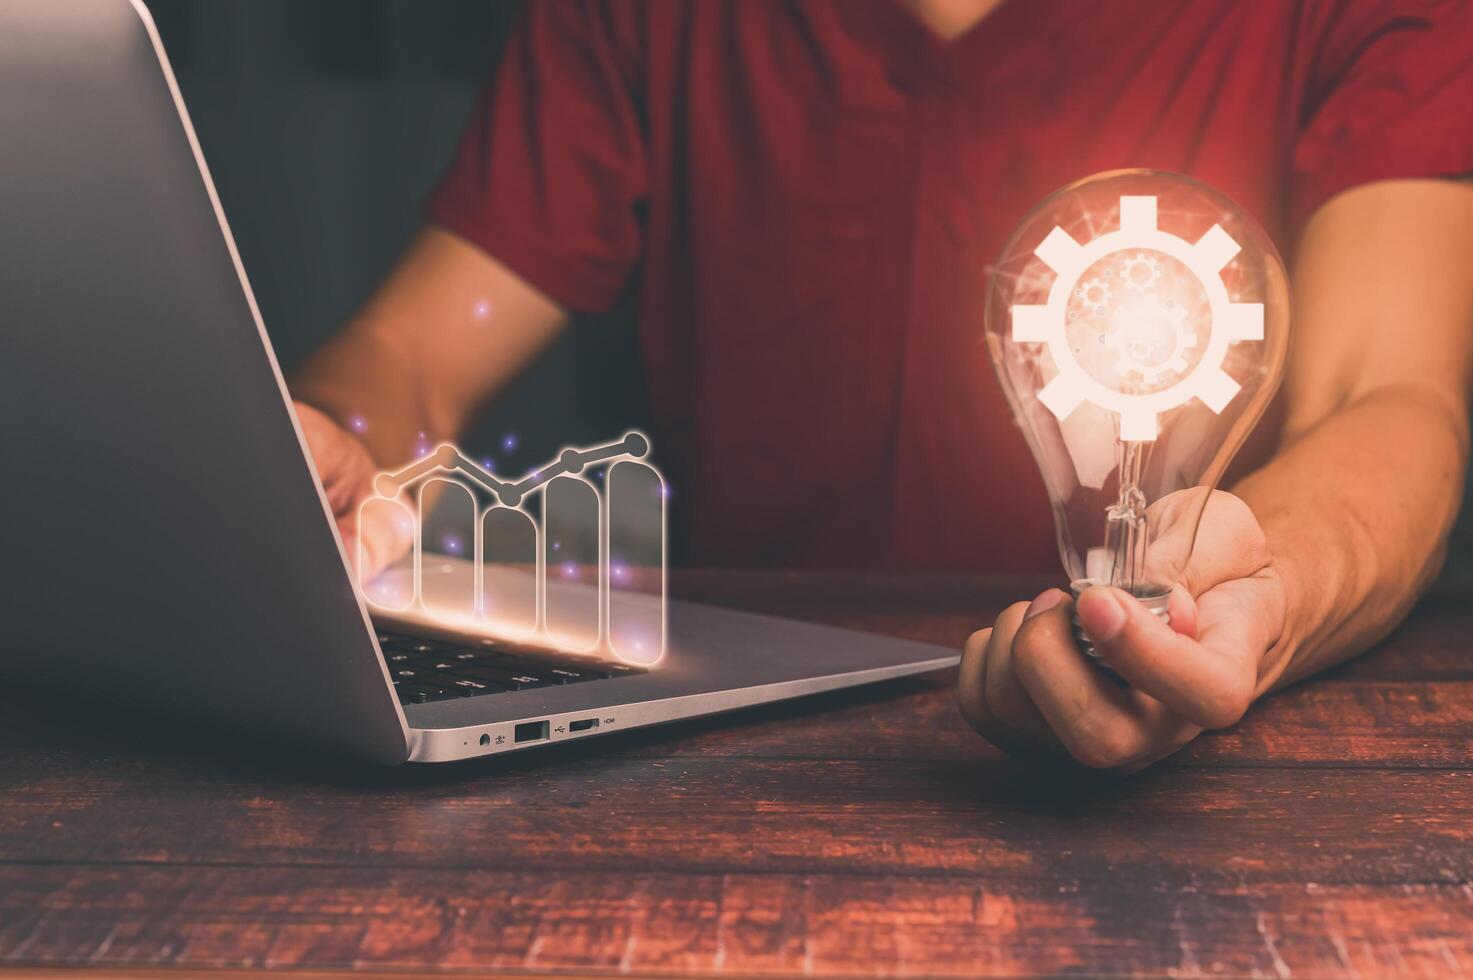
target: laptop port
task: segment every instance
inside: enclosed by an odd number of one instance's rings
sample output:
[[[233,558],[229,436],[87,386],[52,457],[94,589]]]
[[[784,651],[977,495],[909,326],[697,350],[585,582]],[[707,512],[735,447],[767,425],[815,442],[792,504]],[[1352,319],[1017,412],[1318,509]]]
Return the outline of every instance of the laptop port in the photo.
[[[547,740],[549,736],[549,721],[534,722],[522,723],[515,726],[514,735],[514,743],[520,743]]]
[[[590,718],[573,721],[569,725],[569,731],[572,733],[582,732],[597,728],[599,724],[598,718]]]

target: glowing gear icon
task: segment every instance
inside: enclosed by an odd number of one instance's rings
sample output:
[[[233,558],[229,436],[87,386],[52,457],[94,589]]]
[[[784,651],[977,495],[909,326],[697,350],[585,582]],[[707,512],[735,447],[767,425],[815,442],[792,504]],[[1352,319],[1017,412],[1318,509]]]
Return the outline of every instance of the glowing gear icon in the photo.
[[[1154,289],[1162,274],[1159,261],[1153,257],[1139,251],[1126,261],[1120,275],[1129,286],[1139,292],[1146,292]]]
[[[1120,439],[1146,443],[1156,439],[1159,415],[1196,398],[1217,414],[1222,412],[1241,388],[1222,368],[1231,343],[1264,339],[1264,311],[1262,303],[1232,303],[1219,273],[1240,250],[1239,244],[1219,225],[1213,225],[1195,244],[1157,228],[1157,198],[1153,196],[1124,196],[1120,198],[1120,228],[1081,245],[1061,227],[1055,227],[1035,249],[1035,255],[1057,274],[1044,305],[1012,305],[1012,338],[1015,342],[1045,344],[1058,373],[1039,391],[1038,399],[1061,421],[1086,401],[1119,416]],[[1120,341],[1124,366],[1149,381],[1171,371],[1186,372],[1175,383],[1156,391],[1138,393],[1110,386],[1093,377],[1073,354],[1067,334],[1067,306],[1086,272],[1104,257],[1122,252],[1136,252],[1125,261],[1127,272],[1138,259],[1150,259],[1157,275],[1161,265],[1149,251],[1165,255],[1187,267],[1205,292],[1211,323],[1200,359],[1187,371],[1185,350],[1194,349],[1198,339],[1183,315],[1170,314],[1176,343],[1165,358],[1147,357],[1145,350],[1131,342],[1128,331]],[[1183,332],[1192,334],[1192,347],[1184,344]]]
[[[1095,316],[1105,316],[1112,293],[1109,286],[1101,277],[1093,277],[1081,285],[1076,292],[1076,296],[1082,304],[1090,308]]]

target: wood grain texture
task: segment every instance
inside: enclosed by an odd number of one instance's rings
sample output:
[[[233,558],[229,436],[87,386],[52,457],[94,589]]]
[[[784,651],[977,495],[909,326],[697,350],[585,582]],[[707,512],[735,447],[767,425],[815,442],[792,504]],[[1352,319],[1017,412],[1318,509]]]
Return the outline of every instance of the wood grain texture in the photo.
[[[0,709],[0,964],[97,968],[479,970],[525,973],[966,975],[1046,973],[1307,976],[1449,976],[1473,970],[1473,603],[1438,595],[1383,647],[1357,662],[1267,700],[1232,730],[1206,736],[1160,767],[1127,781],[1011,761],[968,732],[952,704],[948,677],[930,676],[515,756],[447,766],[377,770],[220,738],[208,752],[183,744],[207,734],[98,709],[77,726],[54,697],[11,691]],[[716,573],[684,578],[684,594],[770,612],[950,644],[1049,583],[984,579]]]
[[[33,964],[203,963],[232,968],[280,968],[309,963],[320,968],[562,970],[652,973],[963,975],[1040,973],[1319,976],[1451,976],[1473,958],[1473,935],[1465,928],[1473,901],[1466,885],[1343,886],[1279,884],[1255,888],[1149,881],[1142,878],[996,881],[965,877],[728,875],[643,872],[621,875],[412,871],[385,877],[360,869],[330,868],[305,877],[295,868],[90,867],[0,870],[0,942]]]

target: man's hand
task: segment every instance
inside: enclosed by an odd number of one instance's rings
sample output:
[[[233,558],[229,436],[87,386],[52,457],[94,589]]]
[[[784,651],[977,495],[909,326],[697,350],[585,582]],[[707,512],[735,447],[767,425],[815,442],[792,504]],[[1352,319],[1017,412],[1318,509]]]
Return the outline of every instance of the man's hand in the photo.
[[[413,538],[394,522],[372,514],[360,521],[360,506],[373,492],[373,481],[378,469],[364,444],[322,412],[302,402],[295,402],[296,412],[350,559],[359,569],[361,580],[366,582],[410,549]]]
[[[1065,754],[1090,767],[1134,771],[1177,751],[1203,730],[1233,725],[1283,668],[1266,658],[1285,629],[1286,591],[1269,558],[1262,529],[1247,506],[1233,495],[1216,490],[1207,503],[1189,564],[1172,587],[1169,627],[1124,591],[1101,587],[1088,588],[1078,601],[1078,616],[1104,662],[1127,683],[1123,686],[1087,659],[1074,642],[1071,599],[1059,590],[1048,590],[1029,603],[1017,603],[1003,612],[993,628],[976,632],[966,643],[957,686],[962,714],[981,734],[1008,751]]]

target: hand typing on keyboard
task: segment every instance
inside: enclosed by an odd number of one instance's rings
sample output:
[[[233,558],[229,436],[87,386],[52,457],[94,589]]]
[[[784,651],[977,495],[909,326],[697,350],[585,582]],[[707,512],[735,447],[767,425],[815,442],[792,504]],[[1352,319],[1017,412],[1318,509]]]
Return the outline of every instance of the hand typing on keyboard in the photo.
[[[295,402],[296,412],[349,557],[356,563],[362,557],[361,581],[367,581],[410,550],[413,544],[412,530],[395,526],[394,522],[371,513],[360,522],[360,506],[373,492],[373,481],[379,470],[364,443],[324,413],[302,402]]]

